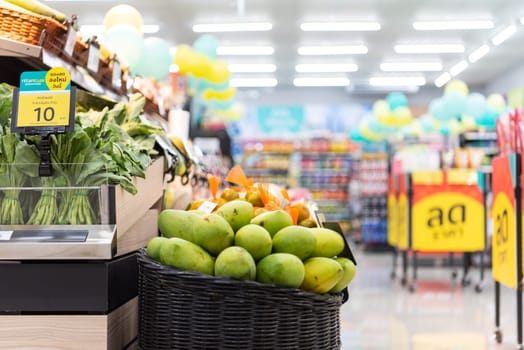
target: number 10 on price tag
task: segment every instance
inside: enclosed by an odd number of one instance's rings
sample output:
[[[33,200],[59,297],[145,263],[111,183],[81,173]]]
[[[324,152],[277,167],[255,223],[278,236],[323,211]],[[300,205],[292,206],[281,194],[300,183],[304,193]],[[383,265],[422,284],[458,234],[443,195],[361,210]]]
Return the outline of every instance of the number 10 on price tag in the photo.
[[[56,67],[46,71],[38,71],[22,72],[20,80],[20,88],[15,90],[13,98],[13,114],[11,128],[13,132],[19,132],[27,134],[41,134],[62,133],[72,130],[74,126],[75,94],[75,90],[71,88],[71,81],[69,72],[64,68],[60,67]]]

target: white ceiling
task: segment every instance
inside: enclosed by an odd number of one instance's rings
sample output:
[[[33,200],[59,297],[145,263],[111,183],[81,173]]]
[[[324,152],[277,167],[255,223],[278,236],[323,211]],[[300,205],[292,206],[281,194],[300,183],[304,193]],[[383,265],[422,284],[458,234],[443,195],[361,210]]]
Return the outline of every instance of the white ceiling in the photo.
[[[238,1],[228,0],[130,0],[125,3],[135,7],[142,13],[145,24],[160,24],[160,31],[154,35],[168,40],[174,45],[183,43],[192,44],[200,34],[191,32],[194,23],[212,23],[262,21],[273,22],[273,30],[266,32],[214,33],[221,45],[271,45],[276,49],[273,56],[224,57],[228,63],[274,63],[277,67],[276,73],[238,74],[239,77],[272,75],[277,78],[280,86],[291,86],[294,76],[306,77],[320,74],[295,72],[295,65],[301,63],[356,63],[359,68],[357,72],[341,74],[348,77],[355,89],[366,87],[369,77],[376,75],[407,75],[402,73],[385,73],[380,71],[380,63],[384,61],[440,61],[446,71],[463,59],[467,59],[469,54],[483,44],[489,44],[492,50],[479,61],[471,65],[457,77],[470,85],[483,86],[503,73],[524,63],[524,26],[518,20],[524,16],[524,1],[520,0],[271,0],[245,0],[245,15],[239,16]],[[81,24],[102,24],[104,15],[107,10],[122,1],[56,1],[48,1],[49,5],[63,11],[68,15],[79,14]],[[382,30],[371,32],[303,32],[298,25],[303,21],[363,21],[367,20],[379,21]],[[476,30],[430,31],[415,31],[412,26],[413,20],[440,20],[491,19],[495,28]],[[301,57],[297,55],[297,47],[304,45],[324,45],[329,44],[366,44],[370,50],[367,55]],[[459,43],[465,45],[465,52],[456,54],[404,55],[396,54],[393,48],[396,43]],[[516,24],[518,32],[500,46],[494,47],[489,40],[502,29],[511,24]],[[443,72],[427,72],[422,74],[430,85]],[[331,73],[322,76],[339,75]]]

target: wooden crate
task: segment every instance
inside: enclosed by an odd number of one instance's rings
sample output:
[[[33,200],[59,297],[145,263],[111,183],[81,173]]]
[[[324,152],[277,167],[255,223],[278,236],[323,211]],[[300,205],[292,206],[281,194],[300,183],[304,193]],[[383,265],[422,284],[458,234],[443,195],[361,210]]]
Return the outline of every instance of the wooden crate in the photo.
[[[107,315],[0,315],[0,350],[7,350],[38,349],[51,350],[120,350],[125,348],[136,340],[138,333],[138,296],[131,300]]]

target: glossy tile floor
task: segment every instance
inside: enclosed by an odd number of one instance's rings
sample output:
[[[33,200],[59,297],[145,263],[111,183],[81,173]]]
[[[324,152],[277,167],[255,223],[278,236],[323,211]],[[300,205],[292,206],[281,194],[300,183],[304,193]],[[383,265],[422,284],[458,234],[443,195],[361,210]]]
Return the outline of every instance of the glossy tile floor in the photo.
[[[341,309],[341,323],[342,350],[482,350],[487,349],[504,350],[516,348],[516,291],[501,286],[501,326],[503,333],[503,344],[497,344],[493,338],[494,324],[494,285],[491,275],[491,270],[486,270],[486,276],[483,290],[480,294],[475,292],[474,285],[479,279],[478,269],[471,270],[472,285],[463,288],[459,283],[451,283],[451,269],[447,267],[419,267],[418,281],[416,291],[411,293],[401,285],[399,279],[392,280],[390,276],[392,261],[392,253],[368,253],[357,250],[358,273],[350,288],[350,299]]]

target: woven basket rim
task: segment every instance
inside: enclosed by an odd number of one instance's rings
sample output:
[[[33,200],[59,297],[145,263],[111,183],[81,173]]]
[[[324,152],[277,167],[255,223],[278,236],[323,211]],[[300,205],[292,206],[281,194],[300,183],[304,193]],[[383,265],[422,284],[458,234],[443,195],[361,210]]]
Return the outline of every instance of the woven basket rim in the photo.
[[[166,266],[148,256],[145,248],[142,248],[138,251],[137,256],[139,261],[155,269],[164,276],[176,276],[180,278],[185,278],[217,286],[226,286],[238,288],[249,288],[263,290],[267,292],[276,292],[286,294],[292,298],[306,298],[318,302],[343,304],[347,301],[347,297],[344,292],[333,294],[320,294],[309,292],[296,288],[281,287],[276,285],[263,283],[256,281],[244,281],[218,276],[213,276],[190,271],[182,270],[170,266]]]
[[[44,21],[47,21],[54,22],[59,25],[65,27],[63,28],[67,28],[67,26],[63,23],[51,17],[42,15],[35,13],[28,13],[22,12],[12,9],[0,5],[0,11],[2,11],[1,14],[7,14],[4,12],[8,12],[10,15],[19,17],[22,19],[27,20],[23,18],[25,17],[29,17],[26,19],[31,19],[31,17]]]

